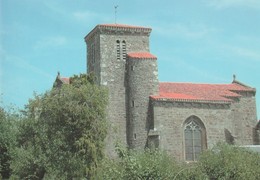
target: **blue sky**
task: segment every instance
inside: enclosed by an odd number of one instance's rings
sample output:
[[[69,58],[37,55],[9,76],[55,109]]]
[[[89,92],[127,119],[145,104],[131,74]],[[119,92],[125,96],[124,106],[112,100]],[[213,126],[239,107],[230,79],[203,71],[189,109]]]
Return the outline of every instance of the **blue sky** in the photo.
[[[248,85],[257,88],[260,92],[260,4],[260,0],[164,0],[160,1],[154,0],[69,0],[0,0],[0,87],[1,99],[5,105],[12,103],[22,108],[27,103],[29,98],[33,97],[33,92],[42,93],[51,88],[58,71],[60,71],[63,77],[86,72],[86,46],[84,40],[84,36],[98,24],[115,23],[114,6],[118,4],[117,23],[150,27],[153,29],[150,40],[151,52],[158,57],[159,75],[159,81],[180,82],[211,83],[231,83],[233,74],[236,74],[238,80]],[[258,119],[260,114],[260,95],[257,91]]]

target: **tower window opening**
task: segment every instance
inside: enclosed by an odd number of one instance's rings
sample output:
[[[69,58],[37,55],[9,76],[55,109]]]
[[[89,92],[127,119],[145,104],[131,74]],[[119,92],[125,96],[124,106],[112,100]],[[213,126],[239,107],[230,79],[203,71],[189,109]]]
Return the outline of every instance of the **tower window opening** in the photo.
[[[95,63],[95,47],[94,42],[91,46],[91,53],[92,63]]]
[[[116,43],[116,52],[117,60],[124,59],[122,60],[126,60],[126,42],[124,41],[120,42],[120,40],[117,40]]]
[[[133,99],[132,101],[132,104],[131,104],[133,108],[135,105],[135,103]]]
[[[122,55],[124,61],[126,58],[126,42],[124,40],[122,43]]]
[[[118,39],[116,42],[116,50],[117,56],[117,60],[120,60],[120,41]]]

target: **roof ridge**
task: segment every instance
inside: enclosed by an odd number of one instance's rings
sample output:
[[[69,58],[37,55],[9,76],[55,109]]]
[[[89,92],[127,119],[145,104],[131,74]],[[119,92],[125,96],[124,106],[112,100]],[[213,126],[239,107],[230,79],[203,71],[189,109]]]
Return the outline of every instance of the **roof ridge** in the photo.
[[[152,28],[141,26],[135,25],[121,24],[117,24],[113,23],[115,24],[99,24],[96,26],[105,27],[111,27],[126,28],[135,28],[146,29],[150,29]]]
[[[164,97],[156,96],[156,95],[154,96],[150,95],[152,96],[148,96],[157,101],[159,100],[160,101],[169,101],[184,102],[190,102],[205,103],[221,104],[229,104],[234,101],[233,100],[228,98],[229,99],[223,100],[215,100],[211,99],[213,100],[207,99],[189,99],[181,98],[177,98],[169,97],[171,98]]]
[[[232,82],[232,84],[237,84],[248,88],[255,89],[239,81],[234,79]]]
[[[200,82],[202,83],[196,82],[158,82],[161,83],[165,83],[180,84],[188,84],[203,85],[230,85],[230,82],[229,84],[221,83],[223,84],[218,83],[220,84],[214,83],[206,83]]]

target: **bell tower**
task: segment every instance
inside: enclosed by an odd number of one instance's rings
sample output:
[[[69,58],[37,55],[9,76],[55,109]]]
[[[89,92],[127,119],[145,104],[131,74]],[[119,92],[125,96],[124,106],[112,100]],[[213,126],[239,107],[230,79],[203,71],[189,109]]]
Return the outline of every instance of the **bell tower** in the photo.
[[[108,135],[106,141],[106,153],[111,156],[114,156],[115,143],[118,142],[128,147],[127,140],[128,125],[127,120],[128,108],[127,83],[127,68],[126,64],[127,58],[127,54],[131,52],[149,52],[149,37],[151,32],[151,28],[116,24],[104,24],[102,25],[98,25],[84,38],[87,45],[87,72],[95,75],[97,84],[106,86],[109,91],[109,102],[107,112],[107,116],[109,124]]]

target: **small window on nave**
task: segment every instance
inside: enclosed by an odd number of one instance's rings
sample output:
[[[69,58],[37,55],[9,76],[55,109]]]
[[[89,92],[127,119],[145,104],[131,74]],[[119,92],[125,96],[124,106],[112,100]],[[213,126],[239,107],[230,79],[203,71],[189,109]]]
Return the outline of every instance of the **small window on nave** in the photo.
[[[185,122],[184,127],[185,153],[185,160],[188,161],[197,161],[200,154],[206,147],[206,132],[205,127],[201,120],[195,116],[190,116]]]

